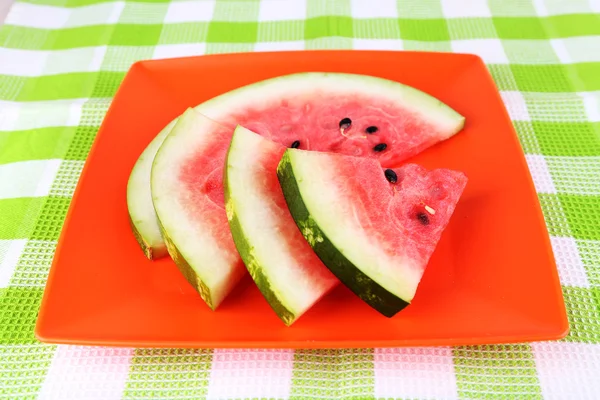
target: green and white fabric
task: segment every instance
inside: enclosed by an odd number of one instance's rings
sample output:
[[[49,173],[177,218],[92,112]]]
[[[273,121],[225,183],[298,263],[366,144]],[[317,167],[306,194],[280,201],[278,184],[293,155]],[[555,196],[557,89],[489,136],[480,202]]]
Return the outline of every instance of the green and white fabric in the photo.
[[[274,399],[522,399],[599,399],[600,395],[600,0],[332,0],[156,1],[60,0],[19,0],[11,9],[0,32],[0,398],[81,399],[239,399],[243,398]],[[129,66],[136,60],[228,52],[352,48],[357,49],[411,49],[474,53],[482,56],[494,78],[517,130],[541,201],[559,268],[571,326],[570,336],[560,341],[516,345],[336,350],[148,350],[44,345],[33,338],[34,323],[61,227],[84,161],[108,107]]]

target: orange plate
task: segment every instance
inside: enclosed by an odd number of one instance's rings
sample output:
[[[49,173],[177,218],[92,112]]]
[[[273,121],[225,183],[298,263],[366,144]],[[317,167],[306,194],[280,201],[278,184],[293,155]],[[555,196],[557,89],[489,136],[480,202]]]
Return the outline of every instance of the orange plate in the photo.
[[[261,347],[316,348],[475,344],[560,339],[567,334],[568,324],[557,272],[544,220],[525,159],[509,118],[493,82],[480,58],[472,55],[408,52],[328,51],[233,54],[138,62],[131,68],[117,94],[99,132],[87,162],[70,209],[47,284],[35,335],[43,342],[148,347]],[[247,277],[215,313],[210,311],[168,258],[154,262],[145,259],[130,230],[126,205],[126,184],[133,164],[154,134],[187,108],[236,87],[279,75],[310,70],[369,74],[403,82],[432,94],[467,117],[464,131],[412,159],[429,168],[444,167],[465,171],[470,181],[422,279],[413,304],[390,320],[377,313],[343,287],[339,287],[290,327],[285,327]]]

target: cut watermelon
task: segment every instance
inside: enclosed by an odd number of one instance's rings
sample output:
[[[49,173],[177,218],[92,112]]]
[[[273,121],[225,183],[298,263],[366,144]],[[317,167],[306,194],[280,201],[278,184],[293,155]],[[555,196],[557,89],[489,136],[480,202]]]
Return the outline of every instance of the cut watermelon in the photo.
[[[150,174],[154,158],[158,150],[166,137],[174,127],[177,120],[177,118],[164,128],[149,144],[137,160],[133,168],[128,181],[127,190],[127,203],[131,227],[138,242],[144,253],[148,259],[156,259],[164,257],[168,254],[166,246],[159,227],[157,217],[153,205],[150,184]]]
[[[429,260],[451,216],[467,182],[466,176],[460,172],[444,169],[427,170],[415,164],[408,164],[397,169],[384,171],[376,160],[342,155],[287,149],[278,167],[278,175],[284,195],[292,215],[302,233],[323,262],[342,282],[367,303],[384,315],[390,317],[411,303]]]
[[[200,114],[192,109],[188,109],[179,119],[161,146],[155,157],[151,172],[151,189],[153,204],[168,251],[181,272],[198,292],[211,309],[215,310],[244,274],[245,269],[232,240],[224,207],[223,178],[223,167],[227,150],[231,137],[231,130]]]
[[[251,276],[273,309],[286,325],[291,325],[320,299],[339,283],[338,279],[324,266],[296,226],[285,201],[277,176],[277,165],[286,148],[242,127],[237,127],[234,132],[226,162],[225,185],[225,196],[227,216],[236,246]]]
[[[158,218],[163,225],[163,235],[170,253],[185,274],[213,309],[225,298],[245,270],[232,238],[224,209],[222,169],[225,163],[227,148],[236,125],[242,125],[279,144],[307,149],[358,155],[388,164],[399,162],[433,144],[458,132],[464,124],[464,118],[436,99],[413,88],[394,82],[369,76],[323,73],[302,73],[266,80],[216,97],[187,112],[168,135],[157,153],[152,167],[151,190]],[[201,113],[220,124],[202,122]]]
[[[196,110],[232,129],[239,124],[285,146],[297,143],[299,148],[334,152],[376,158],[385,166],[393,165],[460,131],[464,124],[464,118],[439,100],[414,88],[392,81],[375,77],[355,74],[310,72],[287,75],[273,78],[242,87],[216,97],[197,106]],[[132,172],[127,194],[129,211],[133,229],[142,247],[149,258],[158,258],[164,251],[165,243],[160,235],[155,213],[150,204],[149,186],[151,162],[162,142],[176,121],[169,124],[147,147]]]

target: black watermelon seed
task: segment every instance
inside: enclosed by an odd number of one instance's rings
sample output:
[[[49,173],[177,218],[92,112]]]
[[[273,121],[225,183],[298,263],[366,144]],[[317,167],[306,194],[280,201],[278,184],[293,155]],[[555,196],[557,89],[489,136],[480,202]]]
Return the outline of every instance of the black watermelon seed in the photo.
[[[383,143],[380,143],[373,147],[373,150],[377,152],[379,152],[383,151],[387,148],[387,144]]]
[[[396,183],[397,181],[397,174],[391,169],[386,169],[384,173],[387,180],[391,183]]]
[[[298,148],[300,146],[300,142],[301,141],[297,140],[295,141],[291,144],[291,148]]]
[[[366,128],[366,132],[370,134],[376,133],[378,130],[379,129],[375,126],[370,126]]]
[[[420,223],[424,225],[428,225],[430,221],[429,222],[429,217],[423,212],[419,212],[416,216]]]
[[[351,126],[352,122],[350,118],[343,118],[339,123],[339,127],[342,129],[347,129]]]

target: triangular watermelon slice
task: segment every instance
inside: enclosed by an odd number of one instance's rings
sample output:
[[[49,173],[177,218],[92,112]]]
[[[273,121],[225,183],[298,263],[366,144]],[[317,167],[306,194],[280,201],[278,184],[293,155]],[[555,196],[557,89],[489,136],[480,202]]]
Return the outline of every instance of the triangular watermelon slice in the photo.
[[[211,309],[216,309],[245,273],[245,269],[232,240],[224,207],[223,178],[223,166],[232,131],[192,109],[187,109],[179,119],[161,146],[154,160],[151,172],[151,192],[158,223],[169,253],[182,273]]]
[[[459,132],[464,124],[464,117],[437,99],[415,88],[393,81],[372,76],[342,73],[307,72],[285,75],[268,79],[238,88],[213,98],[195,107],[197,111],[230,128],[231,132],[238,124],[287,147],[298,142],[298,148],[376,158],[384,166],[392,166]],[[153,160],[164,139],[170,132],[176,122],[177,117],[149,144],[132,170],[128,184],[127,199],[133,230],[146,256],[151,259],[159,258],[165,254],[165,244],[160,234],[156,214],[151,206],[150,177]]]
[[[236,127],[228,153],[225,171],[225,196],[227,216],[235,244],[251,276],[272,308],[286,325],[290,325],[294,322],[339,283],[338,279],[325,267],[296,226],[288,208],[277,175],[277,166],[286,148],[242,127]]]
[[[452,215],[467,182],[467,178],[463,173],[446,169],[429,170],[414,164],[408,164],[396,169],[382,169],[377,160],[342,155],[287,149],[278,167],[278,175],[284,195],[294,220],[307,241],[324,263],[342,282],[367,303],[385,316],[391,317],[411,303],[429,260]]]

